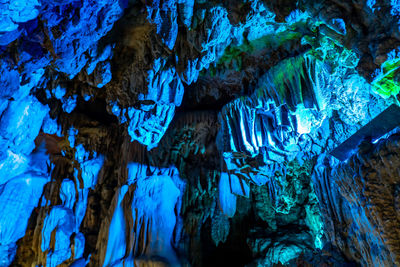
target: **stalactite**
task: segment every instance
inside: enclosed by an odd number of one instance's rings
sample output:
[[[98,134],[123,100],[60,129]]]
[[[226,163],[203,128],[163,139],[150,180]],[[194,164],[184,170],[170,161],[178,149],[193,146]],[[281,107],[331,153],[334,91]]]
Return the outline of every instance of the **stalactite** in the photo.
[[[0,7],[0,266],[220,266],[329,265],[398,266],[400,259],[398,224],[399,192],[397,164],[398,128],[374,140],[360,140],[360,146],[354,146],[348,159],[340,162],[329,154],[390,105],[398,103],[399,81],[400,10],[397,1],[231,0],[223,1],[181,0],[130,1],[126,0],[97,1],[91,0],[55,1],[41,0],[25,1],[3,0]],[[383,119],[378,126],[380,132],[387,126]]]

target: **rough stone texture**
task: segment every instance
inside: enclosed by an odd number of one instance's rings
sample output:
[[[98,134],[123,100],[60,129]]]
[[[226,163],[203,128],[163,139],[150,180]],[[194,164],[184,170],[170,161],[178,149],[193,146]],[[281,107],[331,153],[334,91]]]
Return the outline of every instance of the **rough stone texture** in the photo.
[[[327,219],[326,227],[331,239],[335,245],[342,247],[344,253],[366,266],[395,266],[399,264],[398,252],[399,246],[397,214],[398,182],[398,149],[399,135],[395,134],[386,139],[382,140],[374,145],[366,143],[361,144],[359,152],[349,159],[347,164],[340,164],[332,168],[328,162],[322,160],[317,166],[315,179],[319,187],[321,203]]]
[[[399,1],[371,0],[336,1],[290,0],[212,0],[96,1],[92,0],[32,1],[0,0],[0,266],[281,266],[400,266],[398,158],[398,128],[377,140],[366,140],[348,161],[338,162],[328,153],[397,100],[400,90]]]

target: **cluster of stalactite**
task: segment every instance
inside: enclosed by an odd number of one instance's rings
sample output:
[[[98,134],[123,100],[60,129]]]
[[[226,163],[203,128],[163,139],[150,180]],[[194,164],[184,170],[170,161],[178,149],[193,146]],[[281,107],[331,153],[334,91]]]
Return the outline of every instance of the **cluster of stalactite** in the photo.
[[[184,0],[163,0],[145,1],[111,0],[24,1],[4,0],[0,5],[0,266],[214,266],[333,265],[395,266],[400,264],[399,223],[398,135],[394,132],[373,143],[364,141],[347,161],[340,162],[328,153],[398,99],[400,88],[398,80],[400,32],[400,7],[397,1],[342,1],[234,0],[224,1]]]

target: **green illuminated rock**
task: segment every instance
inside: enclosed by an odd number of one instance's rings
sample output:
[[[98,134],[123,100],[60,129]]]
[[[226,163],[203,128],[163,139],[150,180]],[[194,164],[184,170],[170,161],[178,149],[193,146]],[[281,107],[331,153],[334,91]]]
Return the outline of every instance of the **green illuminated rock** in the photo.
[[[391,96],[397,96],[400,91],[400,84],[398,76],[399,72],[400,62],[400,58],[395,59],[387,61],[382,64],[380,76],[376,77],[372,84],[375,92],[385,98],[389,98]]]

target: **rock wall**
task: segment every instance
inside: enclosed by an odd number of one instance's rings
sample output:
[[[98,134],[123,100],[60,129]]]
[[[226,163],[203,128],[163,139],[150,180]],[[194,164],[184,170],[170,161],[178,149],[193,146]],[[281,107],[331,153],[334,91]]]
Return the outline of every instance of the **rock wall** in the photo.
[[[326,226],[327,232],[334,244],[342,248],[343,252],[355,260],[366,266],[395,266],[399,265],[398,252],[398,229],[397,225],[398,215],[397,207],[398,191],[398,177],[397,157],[399,134],[394,134],[386,139],[382,139],[375,144],[363,143],[358,153],[351,157],[346,164],[342,164],[331,166],[329,161],[323,160],[317,165],[314,179],[319,189],[320,194],[319,199],[327,219]]]
[[[207,1],[200,0],[24,1],[2,0],[0,7],[0,266],[190,266],[398,266],[400,261],[398,223],[398,129],[377,140],[365,140],[347,161],[340,162],[328,153],[390,105],[398,102],[399,85],[399,4],[395,1],[376,0],[326,1],[249,0]]]

